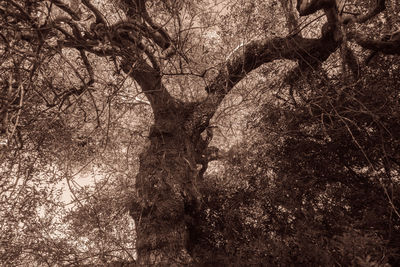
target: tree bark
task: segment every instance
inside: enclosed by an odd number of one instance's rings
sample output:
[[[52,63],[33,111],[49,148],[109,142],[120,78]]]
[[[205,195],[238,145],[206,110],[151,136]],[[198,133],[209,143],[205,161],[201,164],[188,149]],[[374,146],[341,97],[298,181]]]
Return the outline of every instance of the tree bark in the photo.
[[[193,260],[187,248],[190,241],[190,236],[188,223],[200,204],[201,197],[198,191],[198,172],[196,166],[196,159],[201,151],[196,150],[200,141],[200,131],[191,124],[194,110],[194,104],[183,103],[172,97],[163,86],[159,73],[144,63],[140,64],[135,64],[139,67],[133,70],[124,68],[140,85],[150,102],[154,115],[155,121],[149,132],[149,143],[140,156],[140,168],[136,180],[137,195],[132,202],[131,214],[136,223],[138,260],[138,265],[149,266],[155,265],[178,266],[192,264]]]
[[[190,241],[187,222],[190,211],[198,205],[200,197],[196,185],[196,171],[194,159],[190,155],[195,152],[192,148],[190,137],[171,120],[169,122],[177,128],[172,132],[166,132],[157,128],[157,124],[153,126],[150,135],[150,143],[140,157],[140,169],[136,181],[137,195],[132,204],[131,213],[136,222],[138,261],[139,265],[148,266],[158,265],[175,266],[180,266],[192,263],[193,261],[187,250],[187,245]]]

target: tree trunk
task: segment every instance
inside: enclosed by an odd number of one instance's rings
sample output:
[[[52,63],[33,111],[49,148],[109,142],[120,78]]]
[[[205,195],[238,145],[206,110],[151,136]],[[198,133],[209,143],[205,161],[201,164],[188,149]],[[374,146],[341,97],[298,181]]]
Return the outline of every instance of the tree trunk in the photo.
[[[150,143],[140,157],[140,167],[136,182],[137,195],[132,205],[131,213],[136,223],[138,260],[139,265],[149,266],[154,265],[180,266],[194,262],[189,253],[188,246],[190,242],[190,236],[188,224],[194,209],[199,208],[200,195],[197,189],[196,180],[198,176],[196,166],[196,151],[192,133],[187,133],[182,117],[185,117],[182,110],[173,112],[169,111],[169,115],[158,119],[151,128],[149,136]]]
[[[171,96],[162,82],[162,76],[157,64],[149,65],[147,61],[128,58],[121,65],[124,72],[128,74],[139,84],[150,103],[154,114],[155,122],[150,131],[149,138],[149,145],[140,157],[140,167],[136,182],[137,195],[132,203],[131,213],[136,223],[138,261],[139,265],[148,266],[157,265],[176,266],[189,265],[193,263],[197,255],[191,255],[201,237],[201,223],[198,218],[201,218],[201,195],[198,189],[198,184],[208,162],[210,154],[207,150],[208,141],[201,138],[201,132],[207,129],[210,120],[227,93],[251,71],[266,63],[282,58],[299,61],[299,70],[303,71],[320,66],[338,47],[341,40],[334,23],[325,23],[322,32],[322,37],[317,39],[303,38],[299,35],[251,42],[229,59],[212,82],[205,89],[208,93],[208,97],[203,101],[196,103],[183,103]],[[204,165],[199,176],[197,169],[197,164]]]

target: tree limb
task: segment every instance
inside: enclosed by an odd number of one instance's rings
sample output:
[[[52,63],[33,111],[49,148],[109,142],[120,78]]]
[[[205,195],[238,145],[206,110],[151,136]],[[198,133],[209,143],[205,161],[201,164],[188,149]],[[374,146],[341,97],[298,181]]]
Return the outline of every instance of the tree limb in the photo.
[[[335,28],[331,28],[327,23],[323,30],[323,36],[318,39],[303,38],[298,36],[289,36],[282,38],[276,38],[269,40],[251,42],[244,47],[239,54],[235,55],[222,67],[214,80],[206,89],[209,95],[198,107],[198,113],[202,113],[202,116],[197,116],[197,125],[207,125],[217,108],[229,91],[251,71],[266,63],[279,59],[285,59],[298,61],[300,68],[304,69],[315,68],[324,62],[339,46],[341,40],[335,40]]]
[[[393,55],[400,55],[400,31],[394,33],[388,38],[384,38],[381,40],[375,40],[366,38],[360,35],[355,35],[354,38],[355,42],[364,48],[380,52],[384,54]]]
[[[292,0],[280,0],[280,2],[285,14],[287,27],[289,31],[289,33],[293,33],[294,32],[299,28],[298,24],[298,20],[296,16],[295,11],[293,7],[293,3]]]
[[[370,19],[374,17],[385,10],[386,8],[386,1],[384,0],[377,0],[376,3],[376,5],[367,13],[363,15],[358,16],[356,15],[347,15],[343,16],[341,20],[343,24],[347,24],[352,22],[359,23],[359,24],[364,23]]]
[[[102,14],[90,1],[91,0],[82,0],[82,3],[94,14],[96,19],[96,23],[104,23],[102,24],[107,25],[106,21]]]
[[[58,7],[70,15],[74,20],[79,21],[81,19],[80,14],[79,14],[75,12],[66,4],[59,0],[51,0],[51,2],[55,4]]]
[[[355,19],[355,22],[359,23],[363,23],[374,17],[385,10],[386,8],[386,1],[384,0],[377,0],[376,3],[376,4],[373,9],[368,12],[367,14],[363,15],[360,16]]]
[[[177,101],[172,97],[162,83],[160,72],[152,67],[146,63],[144,59],[138,59],[137,61],[133,61],[130,59],[124,58],[122,64],[121,63],[122,70],[130,76],[139,84],[146,96],[149,101],[156,119],[157,120],[160,115],[166,112],[173,112],[176,108]]]
[[[328,9],[336,6],[336,1],[334,0],[298,0],[297,3],[297,9],[301,17],[302,16],[306,16],[314,13],[322,9]]]

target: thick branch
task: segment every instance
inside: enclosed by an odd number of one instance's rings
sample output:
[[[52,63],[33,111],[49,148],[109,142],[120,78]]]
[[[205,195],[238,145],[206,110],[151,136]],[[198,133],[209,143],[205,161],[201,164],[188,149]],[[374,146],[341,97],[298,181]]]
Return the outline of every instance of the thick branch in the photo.
[[[141,13],[140,13],[146,22],[150,25],[151,29],[149,29],[149,34],[153,35],[153,40],[164,50],[168,48],[171,44],[171,38],[168,33],[164,30],[162,26],[155,24],[149,15],[146,8],[145,4],[144,3],[140,6],[142,7]]]
[[[162,83],[161,78],[160,72],[148,65],[143,59],[133,62],[130,60],[126,59],[122,62],[122,66],[123,71],[131,76],[138,83],[145,94],[149,101],[156,118],[162,114],[167,113],[176,109],[176,100],[169,94],[167,90]]]
[[[146,6],[147,0],[122,0],[122,6],[123,10],[127,16],[131,21],[136,21],[145,36],[151,39],[163,50],[165,50],[169,48],[171,44],[171,38],[163,26],[156,24],[152,19],[148,13]]]
[[[127,17],[131,19],[137,19],[138,16],[141,16],[140,13],[142,10],[146,8],[145,5],[146,0],[120,0],[120,4],[121,3]]]
[[[318,11],[318,10],[327,9],[337,6],[335,0],[298,0],[297,3],[297,9],[301,17],[302,16],[306,16],[314,13]]]
[[[359,23],[363,23],[374,17],[385,10],[386,9],[386,5],[385,0],[377,0],[374,8],[366,14],[358,17],[356,18],[355,22]]]
[[[374,17],[385,10],[386,8],[386,1],[384,0],[377,0],[376,3],[376,5],[367,13],[363,15],[358,16],[350,15],[343,16],[342,19],[343,24],[347,24],[352,22],[359,23],[359,24],[364,23],[370,19]]]
[[[55,4],[58,7],[70,15],[74,20],[79,21],[80,19],[80,14],[79,14],[75,12],[66,4],[59,0],[51,0],[51,2]]]
[[[371,50],[377,51],[385,54],[398,55],[400,55],[400,32],[398,32],[390,36],[392,37],[388,40],[374,40],[362,37],[357,35],[354,39],[356,42],[358,44],[364,48]]]
[[[284,59],[295,60],[299,62],[299,67],[303,69],[308,68],[314,68],[321,64],[338,48],[341,40],[335,40],[335,29],[326,24],[323,28],[323,36],[318,39],[310,39],[297,36],[293,37],[291,36],[263,41],[254,41],[248,44],[242,49],[238,50],[243,52],[233,56],[219,72],[217,76],[211,84],[206,89],[210,96],[202,103],[198,107],[198,111],[202,116],[198,115],[196,125],[207,125],[220,103],[228,92],[251,71],[266,63],[279,59]]]
[[[90,1],[91,0],[82,0],[82,3],[89,9],[90,9],[95,16],[96,19],[96,23],[103,23],[105,25],[107,24],[106,21],[101,13]]]
[[[293,9],[293,4],[292,0],[280,0],[280,2],[284,11],[286,19],[287,27],[289,31],[289,33],[291,33],[295,32],[298,28],[298,21],[296,15],[294,7]]]

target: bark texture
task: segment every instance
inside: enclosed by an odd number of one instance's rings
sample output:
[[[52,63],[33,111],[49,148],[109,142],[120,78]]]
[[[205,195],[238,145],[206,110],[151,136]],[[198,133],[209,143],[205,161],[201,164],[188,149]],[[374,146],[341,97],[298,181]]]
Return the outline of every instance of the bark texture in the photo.
[[[190,142],[189,138],[179,130],[168,133],[155,130],[151,134],[151,140],[147,150],[143,152],[140,158],[140,172],[137,178],[137,197],[132,206],[132,214],[136,222],[137,232],[137,248],[140,265],[168,264],[170,266],[180,266],[191,263],[191,258],[187,250],[189,239],[186,223],[186,209],[188,205],[196,205],[198,197],[195,180],[196,174],[193,166],[194,162],[189,158],[188,147],[184,144]]]

